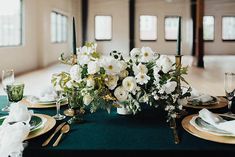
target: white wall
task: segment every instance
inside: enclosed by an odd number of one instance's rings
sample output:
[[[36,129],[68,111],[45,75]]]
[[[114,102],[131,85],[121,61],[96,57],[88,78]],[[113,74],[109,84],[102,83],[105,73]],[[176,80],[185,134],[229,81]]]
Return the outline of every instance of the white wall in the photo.
[[[71,30],[72,24],[72,16],[75,16],[76,20],[77,39],[77,43],[81,43],[81,33],[80,4],[81,0],[23,0],[23,38],[24,38],[22,46],[14,47],[0,47],[0,70],[9,68],[13,68],[16,74],[32,70],[37,68],[44,67],[50,64],[58,61],[59,55],[63,52],[70,53],[72,49],[72,34]],[[51,43],[50,30],[50,15],[51,11],[56,11],[64,14],[68,16],[69,23],[68,27],[70,28],[68,34],[68,41],[65,43],[58,43],[60,44]]]
[[[94,25],[95,27],[94,21],[95,15],[111,15],[112,17],[112,40],[110,41],[97,41],[98,47],[98,51],[103,53],[105,54],[109,54],[109,52],[113,50],[117,50],[122,52],[125,54],[129,53],[129,4],[129,0],[89,0],[88,27],[88,41],[95,41],[95,37],[94,32],[95,30]]]
[[[192,25],[190,11],[190,0],[180,0],[169,2],[165,0],[136,0],[136,13],[135,32],[136,36],[135,39],[136,47],[149,46],[154,50],[160,53],[167,54],[176,54],[176,45],[177,45],[176,41],[167,41],[163,38],[165,37],[164,30],[164,22],[165,16],[172,16],[177,15],[182,17],[182,40],[181,49],[182,47],[181,53],[184,55],[191,54],[192,34]],[[155,41],[141,41],[140,38],[139,29],[140,31],[139,24],[139,16],[142,15],[150,15],[157,16],[157,40]]]
[[[222,41],[222,16],[225,15],[230,15],[235,16],[235,0],[205,0],[205,15],[213,15],[215,18],[215,40],[212,42],[205,42],[205,54],[211,54],[215,55],[220,54],[235,54],[235,42]]]

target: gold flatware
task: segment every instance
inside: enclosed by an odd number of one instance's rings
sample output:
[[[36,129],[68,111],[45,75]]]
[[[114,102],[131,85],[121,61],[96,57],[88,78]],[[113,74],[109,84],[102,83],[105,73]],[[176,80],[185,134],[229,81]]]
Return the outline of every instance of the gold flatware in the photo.
[[[175,144],[179,144],[180,141],[179,138],[176,126],[176,123],[174,118],[172,118],[170,122],[170,127],[173,131],[174,141]]]
[[[61,139],[63,134],[68,133],[70,129],[70,126],[67,124],[63,126],[61,130],[61,133],[55,142],[54,141],[53,147],[57,146]]]
[[[48,144],[57,132],[64,126],[66,122],[61,123],[59,126],[58,126],[54,132],[42,145],[43,146],[49,145]]]

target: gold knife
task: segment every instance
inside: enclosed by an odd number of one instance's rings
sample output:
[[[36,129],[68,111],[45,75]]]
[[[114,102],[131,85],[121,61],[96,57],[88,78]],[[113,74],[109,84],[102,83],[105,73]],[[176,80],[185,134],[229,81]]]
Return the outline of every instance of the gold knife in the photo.
[[[49,145],[48,144],[50,141],[54,136],[66,123],[67,122],[64,122],[60,124],[56,129],[52,135],[46,140],[44,142],[42,145],[43,146]]]

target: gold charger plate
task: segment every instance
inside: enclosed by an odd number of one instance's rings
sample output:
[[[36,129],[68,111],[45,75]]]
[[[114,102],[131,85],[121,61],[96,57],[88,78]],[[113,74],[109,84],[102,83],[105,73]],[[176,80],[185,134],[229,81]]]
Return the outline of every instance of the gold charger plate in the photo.
[[[223,136],[219,136],[215,135],[205,132],[197,130],[195,127],[190,124],[190,119],[191,121],[192,117],[198,115],[196,114],[192,115],[190,115],[184,118],[181,123],[183,128],[188,132],[193,135],[200,138],[211,141],[220,143],[231,144],[235,144],[235,137]]]
[[[51,108],[56,107],[56,104],[55,103],[49,104],[42,104],[34,103],[36,104],[31,103],[24,98],[20,101],[27,106],[29,108]],[[66,103],[62,103],[61,106],[67,105],[68,102],[64,102]]]
[[[202,108],[212,109],[216,109],[226,107],[228,104],[227,100],[225,98],[221,97],[216,97],[218,98],[218,102],[216,103],[214,103],[210,105],[193,105],[188,103],[188,104],[182,106],[186,107],[198,109],[204,109]]]
[[[28,140],[39,136],[43,134],[44,134],[50,130],[55,126],[56,122],[56,121],[53,117],[43,114],[34,114],[34,115],[39,117],[43,119],[44,117],[46,120],[46,121],[43,127],[37,130],[30,132],[26,139],[24,140]]]

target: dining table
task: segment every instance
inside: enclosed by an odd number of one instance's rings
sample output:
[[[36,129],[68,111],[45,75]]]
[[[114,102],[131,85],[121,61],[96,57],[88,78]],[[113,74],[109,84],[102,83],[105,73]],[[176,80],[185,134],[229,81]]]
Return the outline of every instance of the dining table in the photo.
[[[116,108],[112,108],[110,114],[105,110],[98,109],[97,112],[91,114],[88,110],[84,115],[84,122],[72,124],[70,126],[70,131],[66,134],[64,134],[58,146],[54,147],[52,145],[58,136],[59,132],[46,147],[42,147],[42,143],[52,134],[58,125],[65,121],[67,121],[72,117],[66,117],[66,119],[60,121],[56,121],[56,125],[49,131],[42,135],[26,141],[27,145],[24,150],[23,157],[59,157],[88,156],[92,155],[97,156],[125,156],[136,155],[141,156],[152,155],[156,156],[160,154],[163,156],[188,155],[200,156],[206,153],[208,153],[214,156],[228,155],[229,154],[234,156],[235,152],[235,145],[219,143],[199,138],[189,133],[182,128],[181,121],[184,118],[177,119],[177,129],[180,139],[180,144],[174,144],[173,132],[166,120],[166,116],[164,110],[161,109],[147,108],[135,115],[121,115],[116,113]],[[33,112],[52,116],[56,114],[56,108],[42,108],[38,109],[33,109]],[[0,98],[0,108],[3,108],[7,101],[7,97],[3,95]],[[226,112],[227,107],[211,111],[221,113]],[[188,109],[188,115],[199,112],[195,109]],[[69,107],[67,105],[61,107],[61,113]],[[8,113],[0,111],[1,117]]]

